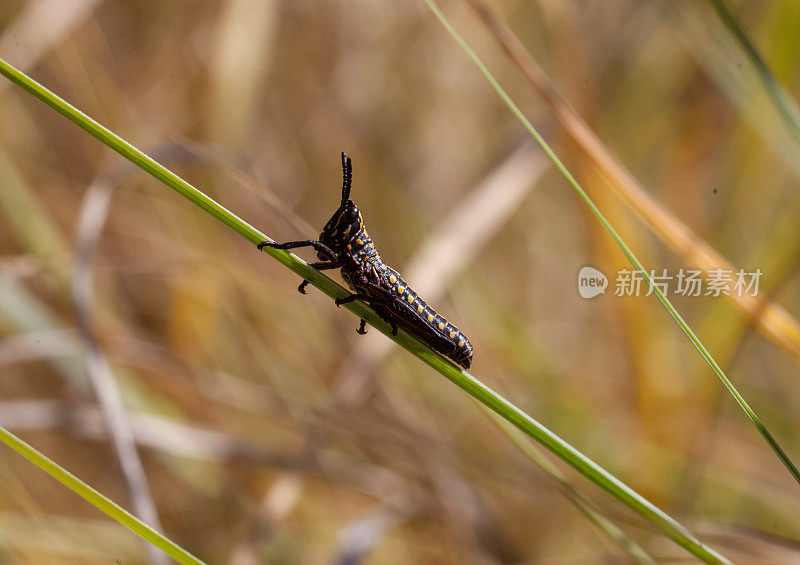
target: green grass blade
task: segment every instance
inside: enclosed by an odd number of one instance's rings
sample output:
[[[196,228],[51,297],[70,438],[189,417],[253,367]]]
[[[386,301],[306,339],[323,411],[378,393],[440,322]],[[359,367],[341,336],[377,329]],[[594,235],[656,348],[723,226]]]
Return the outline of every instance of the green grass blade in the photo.
[[[753,66],[763,86],[782,118],[787,129],[792,136],[796,144],[800,145],[800,114],[796,105],[774,77],[768,66],[748,37],[746,33],[734,16],[728,9],[723,0],[709,0],[720,20],[731,35],[739,45]]]
[[[420,358],[482,403],[541,444],[593,482],[635,511],[668,537],[707,563],[730,563],[727,559],[701,542],[687,529],[610,473],[510,402],[469,374],[434,354],[418,355]]]
[[[126,527],[166,553],[180,563],[194,565],[202,565],[203,562],[158,532],[82,481],[16,436],[0,426],[0,440],[68,487],[73,491]]]
[[[256,244],[264,240],[271,240],[267,236],[228,210],[168,169],[73,106],[5,61],[0,57],[0,73],[86,131],[133,163],[200,207],[250,241]],[[349,293],[333,281],[316,270],[294,255],[283,251],[265,248],[264,251],[332,297],[346,297]],[[373,315],[370,321],[379,319]]]
[[[610,473],[494,391],[402,330],[395,336],[391,336],[391,328],[363,303],[357,301],[344,305],[349,309],[450,380],[473,397],[500,415],[537,441],[585,476],[628,506],[681,546],[708,563],[730,563],[727,559],[701,542],[687,529]],[[253,243],[269,238],[182,179],[26,75],[0,59],[0,73],[44,102],[137,165],[198,205]],[[350,295],[344,288],[294,255],[285,251],[266,248],[267,253],[332,297],[342,297]]]
[[[467,54],[512,112],[536,141],[584,202],[634,267],[639,272],[653,292],[690,341],[709,365],[774,452],[798,483],[800,483],[800,472],[752,409],[693,331],[661,290],[653,284],[650,276],[636,256],[628,246],[548,144],[509,96],[487,68],[453,27],[433,0],[425,0],[429,7],[449,33]]]
[[[623,531],[596,509],[593,505],[581,492],[576,489],[560,471],[540,450],[535,447],[527,436],[509,422],[483,405],[478,405],[493,422],[520,450],[525,455],[535,463],[557,483],[565,496],[589,519],[602,531],[625,551],[637,563],[641,565],[652,565],[656,563],[639,544],[628,536]]]

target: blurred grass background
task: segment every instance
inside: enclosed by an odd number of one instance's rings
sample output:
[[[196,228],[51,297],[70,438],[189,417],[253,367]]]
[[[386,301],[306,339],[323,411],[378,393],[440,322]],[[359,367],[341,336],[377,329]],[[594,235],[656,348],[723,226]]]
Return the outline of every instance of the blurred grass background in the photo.
[[[469,335],[475,347],[474,373],[738,562],[788,562],[800,556],[800,498],[796,485],[653,297],[580,299],[576,273],[589,263],[611,275],[626,264],[565,183],[540,160],[521,128],[421,2],[311,1],[133,2],[128,1],[6,2],[0,9],[0,54],[279,241],[314,237],[338,204],[340,150],[354,157],[354,197],[385,259],[418,287],[440,287],[435,306]],[[344,562],[607,563],[627,558],[460,391],[373,331],[366,339],[356,335],[357,319],[311,288],[306,298],[296,293],[298,278],[28,95],[2,81],[0,99],[0,423],[129,509],[132,505],[88,376],[86,350],[70,290],[76,269],[92,269],[88,313],[102,354],[120,388],[160,520],[168,536],[210,563]],[[746,59],[703,1],[493,1],[492,8],[515,31],[564,96],[651,194],[736,266],[764,271],[761,288],[793,315],[800,307],[798,142],[771,110]],[[147,561],[138,539],[4,447],[0,467],[0,563]],[[797,361],[754,329],[740,311],[721,298],[675,298],[675,303],[790,455],[799,454]],[[608,191],[465,2],[442,3],[453,22],[560,154],[647,266],[672,272],[689,267]],[[790,0],[730,4],[781,85],[794,97],[800,88],[800,8]],[[576,486],[660,562],[685,558],[685,552],[570,471]],[[475,222],[447,223],[469,202],[491,220],[456,269],[442,269],[457,244],[444,242],[438,260],[423,252],[439,229],[470,239]],[[80,217],[97,246],[79,237]]]

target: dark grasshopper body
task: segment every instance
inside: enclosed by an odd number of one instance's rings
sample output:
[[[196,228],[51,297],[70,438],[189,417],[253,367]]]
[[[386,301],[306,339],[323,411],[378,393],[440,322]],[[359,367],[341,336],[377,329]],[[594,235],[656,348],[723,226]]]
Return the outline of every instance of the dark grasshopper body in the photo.
[[[282,249],[290,249],[306,246],[314,247],[321,262],[309,264],[318,269],[340,268],[342,277],[354,293],[343,299],[336,299],[337,305],[359,299],[370,305],[380,317],[390,324],[395,335],[399,326],[436,351],[448,357],[465,368],[470,368],[473,352],[472,345],[463,333],[438,314],[407,285],[400,275],[383,261],[365,227],[359,209],[349,197],[352,173],[350,159],[342,152],[342,160],[344,176],[341,205],[324,227],[319,241],[309,240],[282,243],[262,242],[258,245],[259,249],[267,246]],[[308,281],[303,281],[298,289],[304,294]],[[366,333],[363,319],[357,333]]]

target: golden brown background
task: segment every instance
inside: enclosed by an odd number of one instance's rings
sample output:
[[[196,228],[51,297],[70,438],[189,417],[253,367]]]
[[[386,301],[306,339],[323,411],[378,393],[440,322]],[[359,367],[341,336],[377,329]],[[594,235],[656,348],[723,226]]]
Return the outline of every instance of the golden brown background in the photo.
[[[421,0],[172,1],[5,1],[0,8],[0,55],[279,241],[314,237],[339,202],[339,151],[353,157],[354,194],[384,258],[470,338],[476,350],[472,372],[738,562],[784,563],[800,559],[800,489],[654,297],[581,299],[575,286],[579,268],[590,264],[612,276],[627,264],[619,251]],[[120,392],[163,530],[175,541],[209,563],[345,563],[355,555],[370,563],[616,563],[628,559],[461,391],[378,333],[358,337],[356,318],[311,287],[303,298],[296,275],[3,78],[0,97],[0,423],[127,508],[134,508],[90,380],[92,369],[112,376]],[[696,259],[663,236],[667,210],[735,266],[762,270],[761,293],[786,310],[789,323],[757,328],[733,302],[717,298],[674,298],[677,306],[790,456],[800,460],[798,362],[792,329],[800,307],[800,143],[769,100],[752,66],[705,1],[492,1],[492,11],[513,29],[556,87],[659,205],[650,228],[619,199],[465,1],[450,0],[441,6],[649,268],[689,269]],[[0,563],[137,563],[149,559],[140,540],[6,447],[0,447]],[[793,1],[749,1],[728,3],[789,97],[800,92],[800,5]],[[575,487],[659,561],[686,560],[687,554],[595,486],[563,467]],[[80,315],[97,341],[93,351]]]

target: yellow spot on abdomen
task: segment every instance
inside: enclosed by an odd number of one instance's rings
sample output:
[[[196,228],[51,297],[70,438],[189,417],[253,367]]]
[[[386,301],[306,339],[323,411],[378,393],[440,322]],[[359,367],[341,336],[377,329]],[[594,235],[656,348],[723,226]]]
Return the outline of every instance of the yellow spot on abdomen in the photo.
[[[418,305],[417,309],[419,313],[422,313],[424,311],[424,307],[422,305]]]
[[[451,339],[455,337],[455,332],[451,331],[449,334],[449,336]]]
[[[409,294],[407,298],[408,302],[411,303],[414,301],[414,298],[412,294]]]
[[[393,283],[397,282],[397,277],[396,279],[395,275],[390,275],[389,279],[391,283]]]
[[[462,340],[458,342],[458,346],[460,347],[464,345],[466,341]]]
[[[427,320],[430,322],[432,322],[434,318],[430,313],[427,317]]]
[[[398,286],[397,289],[398,294],[402,295],[405,291],[405,288],[401,286]]]
[[[441,331],[444,327],[444,323],[443,322],[439,322],[438,327]]]

